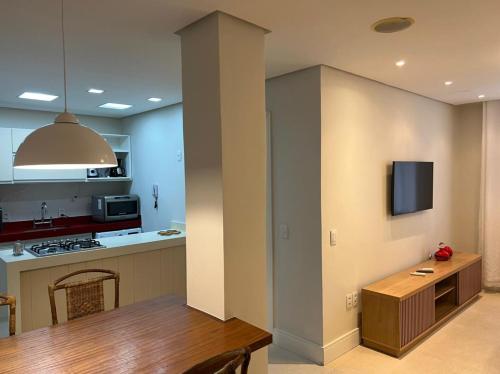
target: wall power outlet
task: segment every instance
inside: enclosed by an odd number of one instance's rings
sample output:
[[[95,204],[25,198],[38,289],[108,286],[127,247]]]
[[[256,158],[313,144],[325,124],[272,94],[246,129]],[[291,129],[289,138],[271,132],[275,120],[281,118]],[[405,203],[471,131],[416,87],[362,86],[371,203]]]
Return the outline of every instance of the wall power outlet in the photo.
[[[350,293],[346,295],[346,309],[348,310],[352,309],[353,305],[353,295],[354,294]]]
[[[350,310],[357,307],[359,303],[359,293],[356,291],[353,292],[346,295],[346,310]]]
[[[359,295],[360,294],[356,291],[352,293],[353,297],[353,307],[357,307],[358,305]]]

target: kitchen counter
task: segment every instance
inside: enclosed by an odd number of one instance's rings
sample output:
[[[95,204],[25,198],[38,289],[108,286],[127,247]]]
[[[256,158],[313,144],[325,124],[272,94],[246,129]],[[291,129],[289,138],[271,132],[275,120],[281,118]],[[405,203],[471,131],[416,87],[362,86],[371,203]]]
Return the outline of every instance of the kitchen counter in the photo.
[[[22,256],[12,256],[12,246],[0,246],[0,291],[17,297],[17,316],[16,327],[18,332],[22,331],[22,306],[23,302],[21,296],[21,273],[26,273],[40,269],[49,269],[64,266],[69,268],[93,261],[109,261],[129,255],[137,255],[174,249],[181,247],[185,253],[185,233],[169,236],[160,236],[156,231],[126,236],[105,238],[98,240],[107,248],[98,248],[53,256],[37,257],[25,251]]]
[[[53,219],[53,227],[33,228],[33,221],[8,222],[4,224],[3,230],[0,233],[0,243],[13,242],[19,240],[23,241],[37,239],[41,239],[62,236],[67,236],[97,232],[103,232],[142,227],[141,218],[131,220],[112,222],[107,222],[101,223],[93,221],[91,216],[79,216],[77,217],[57,218]]]
[[[24,271],[55,266],[89,261],[147,251],[150,251],[162,248],[185,245],[185,233],[169,236],[161,236],[155,231],[131,235],[98,239],[105,248],[99,248],[62,254],[53,256],[37,257],[26,251],[20,256],[14,256],[12,253],[12,246],[0,246],[0,275],[2,272],[2,267],[9,266],[14,267],[19,271]]]

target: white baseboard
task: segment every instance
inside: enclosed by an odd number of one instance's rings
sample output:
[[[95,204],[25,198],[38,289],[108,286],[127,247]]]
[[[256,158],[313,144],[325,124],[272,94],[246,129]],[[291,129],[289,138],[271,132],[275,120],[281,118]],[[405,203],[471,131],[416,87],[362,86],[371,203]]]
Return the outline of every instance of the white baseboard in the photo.
[[[323,347],[324,355],[324,364],[327,364],[331,362],[360,344],[360,332],[359,328],[356,328],[337,338],[333,341],[327,344]]]
[[[298,355],[308,359],[318,364],[323,365],[323,351],[321,345],[318,344],[297,336],[288,332],[275,328],[273,336],[274,343],[279,346]]]
[[[354,329],[323,346],[285,331],[275,328],[273,333],[274,337],[274,343],[279,346],[298,355],[308,359],[320,365],[325,365],[329,363],[360,344],[359,328]]]

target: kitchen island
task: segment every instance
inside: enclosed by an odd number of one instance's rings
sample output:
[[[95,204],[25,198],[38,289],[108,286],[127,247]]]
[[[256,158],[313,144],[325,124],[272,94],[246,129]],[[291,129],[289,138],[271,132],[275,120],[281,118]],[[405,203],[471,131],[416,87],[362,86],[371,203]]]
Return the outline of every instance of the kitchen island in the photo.
[[[169,294],[186,297],[185,233],[164,237],[155,232],[150,232],[135,235],[100,239],[101,244],[106,247],[46,257],[37,257],[25,251],[22,256],[13,256],[11,247],[0,247],[0,291],[15,296],[17,300],[16,332],[24,332],[51,325],[51,321],[49,301],[47,289],[48,284],[61,276],[80,269],[99,268],[114,270],[120,272],[120,306]],[[105,310],[113,309],[113,282],[105,282]],[[66,321],[65,300],[64,291],[55,296],[61,322]],[[0,336],[7,336],[6,311],[1,311],[1,327]]]

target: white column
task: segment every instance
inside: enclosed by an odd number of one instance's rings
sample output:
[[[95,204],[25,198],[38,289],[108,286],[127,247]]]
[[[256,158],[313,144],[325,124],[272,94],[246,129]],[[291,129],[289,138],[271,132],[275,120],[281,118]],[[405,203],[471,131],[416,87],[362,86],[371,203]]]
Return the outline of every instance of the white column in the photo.
[[[187,300],[189,305],[223,320],[236,317],[266,329],[267,312],[266,303],[266,152],[264,36],[267,30],[222,12],[215,12],[178,31],[181,37],[186,181],[187,275]],[[262,350],[253,356],[253,372],[267,373],[266,350]]]

